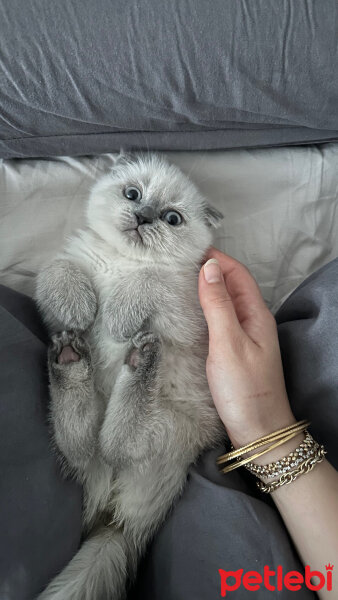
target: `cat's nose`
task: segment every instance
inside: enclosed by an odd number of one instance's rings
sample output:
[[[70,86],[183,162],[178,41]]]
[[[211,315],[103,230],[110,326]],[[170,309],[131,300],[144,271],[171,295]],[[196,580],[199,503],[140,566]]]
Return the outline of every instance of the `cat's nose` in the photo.
[[[141,225],[147,223],[152,223],[155,217],[155,213],[154,209],[150,206],[146,205],[139,210],[134,212],[137,219],[138,225]]]

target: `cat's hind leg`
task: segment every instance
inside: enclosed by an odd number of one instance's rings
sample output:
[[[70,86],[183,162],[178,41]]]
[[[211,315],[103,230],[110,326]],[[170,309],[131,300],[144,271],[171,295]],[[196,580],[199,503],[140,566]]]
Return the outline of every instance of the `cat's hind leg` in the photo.
[[[151,416],[158,402],[160,386],[159,370],[162,356],[162,341],[150,331],[140,331],[134,337],[125,357],[125,361],[116,380],[111,396],[109,400],[100,434],[100,444],[101,454],[109,465],[119,468],[130,461],[142,459],[149,453],[153,429]]]
[[[89,346],[86,341],[75,332],[71,331],[64,331],[53,336],[48,353],[48,365],[50,385],[51,402],[50,415],[56,444],[66,459],[70,467],[81,470],[85,468],[95,452],[102,410],[98,400],[95,396],[94,389],[93,373]]]

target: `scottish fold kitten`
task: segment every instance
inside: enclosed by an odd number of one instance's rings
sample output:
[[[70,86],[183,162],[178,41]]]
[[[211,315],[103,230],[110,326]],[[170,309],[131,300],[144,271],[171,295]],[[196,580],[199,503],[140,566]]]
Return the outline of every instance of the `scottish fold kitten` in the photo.
[[[188,468],[202,451],[219,443],[225,433],[210,396],[205,373],[207,346],[206,324],[198,301],[197,285],[198,273],[204,253],[212,241],[212,230],[223,216],[210,207],[193,184],[180,170],[156,154],[119,157],[111,172],[98,181],[91,193],[86,213],[87,226],[75,234],[60,253],[38,276],[36,299],[53,336],[49,354],[51,405],[50,413],[55,443],[64,457],[65,465],[84,486],[84,528],[88,538],[73,559],[40,596],[40,600],[119,600],[125,598],[129,580],[134,577],[139,557],[184,487]]]

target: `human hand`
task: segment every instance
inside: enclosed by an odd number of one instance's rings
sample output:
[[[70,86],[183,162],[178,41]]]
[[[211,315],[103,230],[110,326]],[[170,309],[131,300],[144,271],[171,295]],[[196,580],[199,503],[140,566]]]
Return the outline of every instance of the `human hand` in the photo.
[[[217,410],[224,424],[231,441],[235,448],[245,445],[264,435],[296,422],[290,406],[286,392],[275,319],[266,306],[257,285],[245,265],[211,247],[207,256],[212,262],[207,261],[200,271],[199,280],[199,298],[209,328],[209,352],[207,360],[207,374],[210,390]]]

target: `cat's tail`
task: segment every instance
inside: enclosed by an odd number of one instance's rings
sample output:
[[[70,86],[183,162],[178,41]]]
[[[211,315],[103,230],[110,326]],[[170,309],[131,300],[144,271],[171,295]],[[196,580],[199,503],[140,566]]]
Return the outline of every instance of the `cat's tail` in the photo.
[[[60,574],[55,577],[44,591],[38,596],[37,600],[123,600],[126,596],[126,578],[134,575],[136,564],[136,551],[131,549],[122,533],[116,529],[105,528],[100,530],[94,535],[86,540],[78,552]]]

